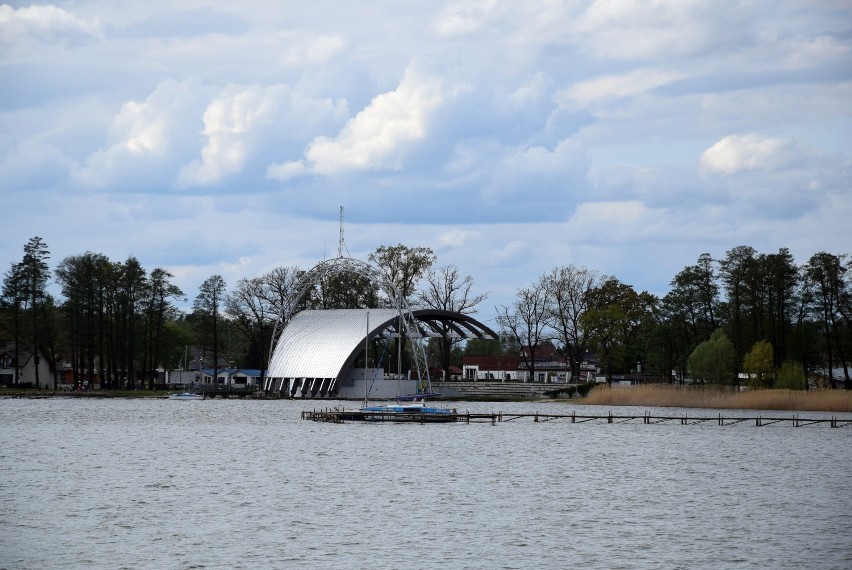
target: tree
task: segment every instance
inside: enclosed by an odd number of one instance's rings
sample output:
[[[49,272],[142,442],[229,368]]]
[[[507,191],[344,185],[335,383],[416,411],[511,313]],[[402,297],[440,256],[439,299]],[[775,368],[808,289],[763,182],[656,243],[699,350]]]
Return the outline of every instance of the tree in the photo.
[[[535,375],[536,353],[541,343],[548,339],[545,333],[547,329],[548,290],[542,277],[538,282],[527,288],[518,289],[516,300],[511,307],[502,306],[498,311],[498,322],[503,330],[518,342],[520,350],[520,355],[530,374],[531,380],[536,381]]]
[[[743,364],[743,370],[749,375],[749,386],[752,388],[767,388],[773,385],[774,363],[773,346],[767,340],[761,340],[754,344],[751,350],[746,354]]]
[[[216,383],[218,376],[219,359],[218,361],[220,311],[224,300],[226,289],[226,283],[220,275],[213,275],[204,281],[199,288],[199,293],[194,302],[193,309],[199,314],[207,333],[212,337],[213,361],[213,382]]]
[[[614,277],[609,277],[601,285],[590,290],[587,295],[588,308],[581,318],[581,322],[586,334],[599,350],[598,358],[603,362],[607,375],[607,382],[611,384],[613,373],[616,369],[627,372],[641,356],[636,345],[641,328],[650,318],[650,308],[657,302],[653,296],[645,292],[638,294],[632,286],[624,284]]]
[[[146,272],[136,258],[131,256],[122,264],[116,264],[114,268],[117,278],[114,289],[115,301],[111,314],[114,330],[119,340],[115,345],[115,353],[113,357],[113,369],[123,370],[128,379],[132,379],[134,388],[136,386],[137,370],[136,366],[140,351],[142,356],[142,380],[143,388],[146,377],[149,381],[149,387],[153,388],[153,369],[156,364],[148,360],[144,344],[144,334],[142,326],[144,313],[143,304],[144,299],[149,296]],[[139,350],[138,336],[141,332],[143,337],[142,350]]]
[[[825,341],[828,375],[832,388],[836,387],[833,371],[835,351],[838,344],[837,334],[838,328],[837,320],[839,313],[838,307],[845,289],[844,276],[846,269],[843,265],[843,257],[823,252],[819,252],[811,257],[804,269],[806,279],[810,282],[814,313],[821,326]],[[845,385],[848,389],[852,387],[847,370]]]
[[[755,317],[755,308],[752,303],[755,295],[756,253],[755,249],[749,246],[737,246],[726,253],[725,259],[720,262],[720,273],[727,297],[727,301],[725,305],[728,327],[737,356],[737,362],[741,362],[745,352],[745,347],[751,345],[755,339],[754,327],[748,326]]]
[[[701,343],[693,350],[688,359],[689,372],[693,379],[703,382],[717,384],[723,384],[728,383],[735,378],[736,362],[736,352],[732,343],[721,329],[717,329],[708,340]]]
[[[471,291],[473,284],[473,279],[469,276],[461,277],[458,267],[454,265],[447,265],[436,270],[430,268],[426,275],[426,289],[418,294],[418,304],[435,309],[455,312],[463,314],[474,314],[478,305],[487,298],[487,294],[473,295]],[[441,337],[439,338],[442,367],[448,379],[450,375],[450,354],[454,345],[463,339],[456,336],[451,336],[452,329],[447,322],[441,321]]]
[[[580,377],[580,366],[590,341],[583,328],[582,319],[588,308],[589,292],[601,283],[597,272],[582,266],[569,265],[554,269],[543,278],[548,293],[549,305],[547,311],[548,324],[556,333],[557,339],[561,343],[575,379]]]
[[[24,256],[19,268],[21,280],[26,284],[26,303],[29,309],[31,321],[31,330],[33,350],[33,358],[35,369],[35,386],[40,388],[39,366],[40,336],[39,318],[43,315],[44,304],[46,293],[45,291],[49,275],[47,261],[51,257],[46,245],[39,236],[37,236],[30,239],[24,247]]]
[[[65,298],[60,308],[63,317],[68,343],[67,348],[76,387],[86,380],[94,380],[95,340],[99,321],[98,316],[101,305],[101,299],[98,283],[99,269],[109,262],[103,255],[87,252],[82,255],[67,257],[60,262],[55,271],[57,281],[60,285],[62,294]]]
[[[427,247],[410,247],[401,244],[394,246],[381,246],[374,252],[369,254],[369,261],[377,267],[387,281],[395,287],[397,292],[404,300],[409,301],[413,297],[417,283],[435,262],[436,257],[431,249]]]
[[[249,344],[249,350],[252,355],[251,364],[262,370],[267,360],[266,341],[270,334],[276,316],[272,305],[266,300],[265,283],[263,277],[250,279],[240,279],[237,283],[236,288],[226,296],[224,305],[226,314],[239,333]]]
[[[774,349],[776,366],[787,358],[789,332],[791,327],[791,318],[794,313],[797,304],[796,289],[800,278],[798,269],[791,254],[787,248],[781,248],[777,253],[765,255],[760,257],[763,272],[764,286],[762,290],[766,298],[766,307],[768,324],[766,333]]]
[[[183,291],[177,286],[170,282],[174,275],[162,268],[155,268],[151,272],[147,282],[146,295],[144,301],[145,323],[145,361],[149,363],[148,367],[153,368],[160,364],[162,352],[167,350],[162,341],[165,328],[169,317],[175,317],[175,309],[170,303],[169,299],[180,299],[184,297]],[[150,380],[153,384],[153,375]]]

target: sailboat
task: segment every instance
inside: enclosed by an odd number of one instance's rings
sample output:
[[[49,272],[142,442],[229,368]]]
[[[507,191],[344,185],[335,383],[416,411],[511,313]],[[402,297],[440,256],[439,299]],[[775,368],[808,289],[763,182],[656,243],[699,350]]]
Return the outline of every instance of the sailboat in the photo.
[[[456,421],[457,414],[455,410],[430,406],[426,405],[425,398],[413,396],[412,401],[381,405],[369,405],[369,389],[367,381],[367,371],[369,351],[369,312],[367,312],[367,335],[365,339],[365,394],[364,405],[359,409],[361,420],[371,421],[416,422],[420,423],[431,422],[449,422]]]

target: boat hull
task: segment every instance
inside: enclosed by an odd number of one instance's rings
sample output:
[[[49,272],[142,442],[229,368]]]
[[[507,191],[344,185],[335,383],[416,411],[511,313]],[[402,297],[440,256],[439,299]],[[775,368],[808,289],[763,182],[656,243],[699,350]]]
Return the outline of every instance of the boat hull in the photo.
[[[186,393],[181,393],[179,394],[170,394],[169,397],[170,400],[204,400],[204,394]]]

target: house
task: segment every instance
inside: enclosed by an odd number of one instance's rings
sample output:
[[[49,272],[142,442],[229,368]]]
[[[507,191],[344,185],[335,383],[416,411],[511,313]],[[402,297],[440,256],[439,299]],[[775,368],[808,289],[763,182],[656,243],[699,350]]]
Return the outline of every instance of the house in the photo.
[[[528,371],[520,369],[521,360],[518,356],[496,355],[467,355],[463,356],[462,377],[464,381],[527,381]]]
[[[216,377],[214,382],[214,369],[205,368],[201,370],[170,370],[165,372],[166,384],[168,388],[183,388],[198,387],[206,389],[229,391],[256,391],[261,385],[264,371],[255,369],[245,369],[223,368],[216,371]]]
[[[597,371],[594,355],[586,354],[580,366],[580,378],[572,379],[572,373],[564,357],[550,343],[537,347],[534,363],[535,373],[535,380],[531,379],[531,371],[528,364],[530,352],[529,347],[524,348],[526,360],[518,356],[501,356],[467,355],[463,357],[463,380],[471,381],[558,382],[584,382],[592,380]]]
[[[22,387],[34,387],[53,388],[55,383],[52,367],[47,359],[39,354],[38,375],[38,380],[36,380],[36,370],[34,352],[29,346],[21,344],[18,345],[17,361],[14,343],[8,343],[0,341],[0,386],[12,386],[16,384],[15,374],[17,369],[17,386]]]

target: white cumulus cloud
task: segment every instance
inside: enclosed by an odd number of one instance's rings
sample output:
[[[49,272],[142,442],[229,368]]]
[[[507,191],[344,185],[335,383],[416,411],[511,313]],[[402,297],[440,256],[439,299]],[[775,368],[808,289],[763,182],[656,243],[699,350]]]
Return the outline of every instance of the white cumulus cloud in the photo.
[[[793,140],[787,139],[767,137],[754,133],[749,133],[742,135],[732,135],[724,137],[702,153],[700,160],[700,167],[702,172],[726,175],[732,175],[742,172],[764,170],[776,170],[786,168],[794,164],[801,151]]]
[[[444,102],[448,95],[441,81],[430,78],[421,78],[409,71],[395,90],[376,96],[367,107],[348,122],[336,138],[318,137],[308,147],[305,156],[313,172],[323,175],[333,175],[344,171],[397,169],[410,145],[426,136],[430,118],[436,109]]]
[[[207,140],[199,159],[194,160],[182,168],[178,177],[178,186],[206,186],[218,183],[229,175],[239,172],[248,158],[254,130],[273,121],[278,110],[279,102],[285,88],[281,86],[265,87],[255,85],[251,86],[231,86],[223,90],[220,96],[208,105],[203,117],[204,128],[203,133]]]
[[[167,80],[157,86],[155,90],[143,101],[130,101],[124,104],[112,121],[108,134],[108,145],[89,154],[82,166],[74,172],[76,181],[87,186],[103,186],[120,178],[125,178],[153,163],[169,162],[170,155],[184,138],[188,124],[187,117],[192,117],[199,105],[199,94],[203,89],[196,80],[181,81]]]

